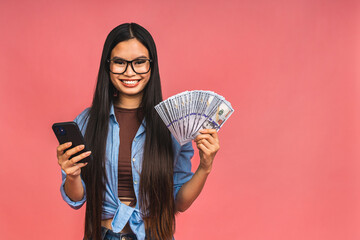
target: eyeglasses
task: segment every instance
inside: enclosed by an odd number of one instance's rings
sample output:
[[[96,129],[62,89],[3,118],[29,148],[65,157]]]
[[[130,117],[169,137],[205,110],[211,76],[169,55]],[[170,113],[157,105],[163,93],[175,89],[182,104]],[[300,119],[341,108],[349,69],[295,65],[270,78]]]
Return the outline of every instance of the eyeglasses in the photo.
[[[110,63],[110,72],[114,74],[121,74],[125,73],[127,69],[129,64],[130,64],[133,71],[138,74],[144,74],[149,72],[150,70],[150,66],[152,61],[151,59],[141,58],[135,59],[131,61],[129,61],[119,58],[112,58],[114,59],[109,59],[106,61]]]

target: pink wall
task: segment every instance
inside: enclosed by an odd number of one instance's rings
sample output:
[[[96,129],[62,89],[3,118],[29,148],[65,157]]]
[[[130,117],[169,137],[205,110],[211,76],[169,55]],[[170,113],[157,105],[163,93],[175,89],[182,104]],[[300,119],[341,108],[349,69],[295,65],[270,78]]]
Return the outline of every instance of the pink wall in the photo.
[[[221,149],[217,156],[215,166],[201,195],[188,211],[178,216],[176,239],[224,239],[269,240],[360,239],[360,180],[359,176],[360,96],[359,74],[360,54],[360,5],[355,1],[308,0],[242,1],[113,1],[15,1],[0,1],[0,123],[1,127],[0,162],[0,239],[50,239],[81,239],[83,226],[84,209],[77,211],[71,210],[59,196],[60,172],[55,153],[57,142],[50,129],[53,122],[71,120],[91,102],[103,44],[108,32],[119,23],[134,21],[146,27],[152,34],[157,43],[164,94],[166,98],[183,90],[210,89],[224,96],[233,104],[235,112],[220,132]],[[194,165],[199,162],[196,154]]]

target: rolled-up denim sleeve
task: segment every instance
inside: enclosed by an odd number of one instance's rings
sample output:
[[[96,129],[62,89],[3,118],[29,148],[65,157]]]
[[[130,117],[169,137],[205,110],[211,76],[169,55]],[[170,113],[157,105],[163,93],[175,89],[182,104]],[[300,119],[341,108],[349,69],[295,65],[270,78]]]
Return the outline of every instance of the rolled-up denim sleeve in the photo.
[[[192,146],[192,142],[190,142],[185,144],[181,147],[175,160],[174,171],[174,197],[176,198],[177,195],[179,191],[183,184],[189,181],[192,177],[194,173],[192,172],[191,171],[191,158],[192,158],[194,154],[194,150]]]
[[[85,203],[86,199],[86,189],[84,181],[81,179],[84,190],[84,198],[79,201],[73,201],[66,195],[64,187],[65,182],[66,178],[66,173],[62,170],[61,169],[62,175],[62,183],[60,189],[61,195],[63,199],[68,205],[74,209],[79,209]]]

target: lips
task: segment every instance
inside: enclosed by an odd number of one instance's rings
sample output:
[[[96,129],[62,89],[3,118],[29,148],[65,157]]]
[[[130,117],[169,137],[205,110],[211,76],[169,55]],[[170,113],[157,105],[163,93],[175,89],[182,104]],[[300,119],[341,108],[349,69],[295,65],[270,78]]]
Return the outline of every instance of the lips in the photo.
[[[136,87],[141,79],[120,79],[120,80],[124,86],[129,87]]]

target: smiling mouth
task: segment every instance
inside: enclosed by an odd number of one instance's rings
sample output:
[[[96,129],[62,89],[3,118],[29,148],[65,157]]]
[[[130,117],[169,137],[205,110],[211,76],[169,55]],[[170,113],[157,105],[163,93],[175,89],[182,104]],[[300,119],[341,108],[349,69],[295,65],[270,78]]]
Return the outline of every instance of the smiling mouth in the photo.
[[[131,85],[138,83],[140,80],[141,79],[137,80],[127,80],[121,79],[120,81],[126,84]]]

